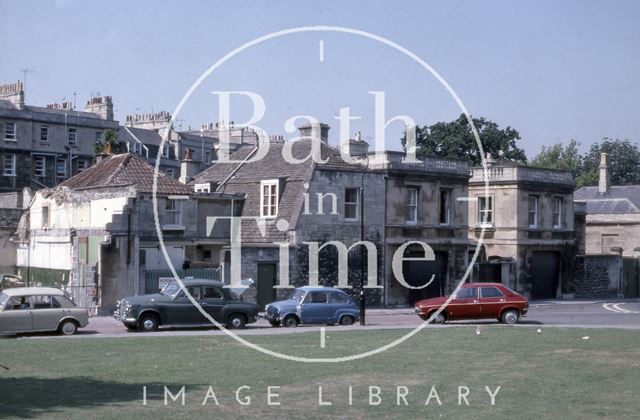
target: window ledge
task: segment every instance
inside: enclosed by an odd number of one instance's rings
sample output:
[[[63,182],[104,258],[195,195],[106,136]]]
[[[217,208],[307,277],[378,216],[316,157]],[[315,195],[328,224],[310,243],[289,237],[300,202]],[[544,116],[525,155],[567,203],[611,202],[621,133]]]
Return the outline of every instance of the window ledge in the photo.
[[[7,142],[17,143],[17,139],[11,139],[5,138],[4,141]]]
[[[182,225],[177,225],[163,224],[162,226],[162,230],[165,231],[184,231],[185,229],[186,228]]]

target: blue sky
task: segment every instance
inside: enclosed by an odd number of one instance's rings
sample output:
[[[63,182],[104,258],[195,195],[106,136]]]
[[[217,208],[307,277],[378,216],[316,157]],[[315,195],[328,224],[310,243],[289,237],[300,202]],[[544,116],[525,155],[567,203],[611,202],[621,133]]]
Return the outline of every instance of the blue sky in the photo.
[[[640,1],[486,1],[392,2],[275,2],[190,1],[186,2],[116,1],[0,1],[0,83],[23,79],[22,68],[34,70],[27,75],[27,102],[39,105],[76,98],[80,109],[93,91],[113,96],[118,120],[133,112],[172,111],[196,78],[226,53],[259,36],[292,27],[318,25],[350,27],[380,35],[418,54],[448,81],[474,116],[482,116],[520,131],[523,146],[531,159],[543,146],[576,138],[584,148],[606,136],[640,140]],[[266,117],[258,124],[272,134],[284,134],[284,120],[295,115],[311,115],[332,125],[332,142],[337,142],[338,128],[335,118],[340,108],[348,106],[363,119],[354,123],[351,131],[360,130],[365,138],[373,137],[373,97],[368,91],[385,90],[387,119],[397,114],[408,114],[420,125],[455,119],[461,112],[442,86],[427,72],[398,52],[371,40],[338,33],[303,33],[268,41],[239,54],[204,81],[178,117],[183,128],[217,120],[217,100],[212,90],[250,90],[259,93],[266,101]],[[231,103],[235,121],[246,119],[252,111],[248,101],[239,99]],[[387,148],[398,148],[402,124],[394,122],[386,131]],[[324,62],[319,59],[319,41],[324,41]]]

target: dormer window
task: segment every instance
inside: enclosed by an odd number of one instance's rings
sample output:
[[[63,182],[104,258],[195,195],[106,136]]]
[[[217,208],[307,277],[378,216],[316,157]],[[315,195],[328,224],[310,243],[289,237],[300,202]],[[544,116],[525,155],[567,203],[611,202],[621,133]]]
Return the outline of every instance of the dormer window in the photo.
[[[210,193],[211,191],[211,184],[209,183],[202,183],[200,184],[195,184],[194,187],[194,191],[197,193]]]
[[[264,218],[273,218],[277,216],[278,208],[278,201],[279,199],[278,194],[279,180],[267,180],[265,181],[261,181],[260,210],[260,216]]]

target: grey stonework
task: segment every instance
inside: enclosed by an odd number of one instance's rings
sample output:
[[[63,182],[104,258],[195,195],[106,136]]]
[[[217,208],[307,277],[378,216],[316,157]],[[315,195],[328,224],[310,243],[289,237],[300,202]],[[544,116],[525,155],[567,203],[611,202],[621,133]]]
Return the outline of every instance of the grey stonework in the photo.
[[[621,270],[622,258],[616,255],[590,255],[576,257],[574,284],[575,296],[578,298],[590,298],[599,297],[606,298],[617,297]]]

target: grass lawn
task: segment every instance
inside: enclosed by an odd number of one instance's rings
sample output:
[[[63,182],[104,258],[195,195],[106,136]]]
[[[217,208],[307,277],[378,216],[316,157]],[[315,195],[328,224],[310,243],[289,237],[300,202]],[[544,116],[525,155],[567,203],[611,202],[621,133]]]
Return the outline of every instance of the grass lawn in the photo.
[[[428,329],[390,351],[361,360],[334,364],[297,363],[273,358],[245,347],[226,336],[172,337],[94,338],[0,339],[0,363],[10,370],[0,369],[0,417],[86,418],[165,418],[181,416],[286,418],[472,418],[476,419],[517,418],[640,418],[640,333],[636,331],[594,329],[588,330],[550,328],[537,335],[535,328],[514,328],[487,325],[478,336],[474,327]],[[340,356],[374,348],[401,336],[404,331],[394,330],[329,332],[324,350],[320,348],[319,333],[315,332],[271,336],[252,336],[247,339],[270,349],[302,356],[321,357]],[[185,385],[185,406],[176,401],[164,406],[164,385],[175,395]],[[380,405],[369,405],[369,390],[371,386],[380,388]],[[458,386],[469,387],[468,404],[458,405]],[[272,402],[281,402],[280,406],[266,405],[269,386],[280,386]],[[251,398],[251,405],[241,405],[236,400],[236,389],[246,385],[238,391],[241,399]],[[485,386],[493,392],[500,385],[493,407]],[[210,385],[219,404],[211,397],[202,405]],[[319,386],[322,386],[323,401],[333,405],[319,405]],[[434,389],[437,394],[426,407],[425,402]],[[143,406],[143,385],[147,390],[147,404]],[[397,391],[407,396],[397,405]],[[350,385],[352,390],[352,406],[348,403]]]

